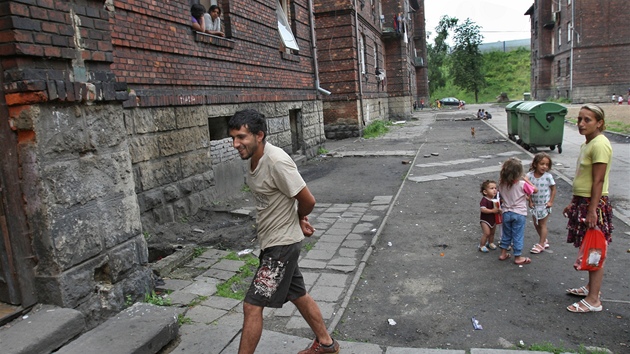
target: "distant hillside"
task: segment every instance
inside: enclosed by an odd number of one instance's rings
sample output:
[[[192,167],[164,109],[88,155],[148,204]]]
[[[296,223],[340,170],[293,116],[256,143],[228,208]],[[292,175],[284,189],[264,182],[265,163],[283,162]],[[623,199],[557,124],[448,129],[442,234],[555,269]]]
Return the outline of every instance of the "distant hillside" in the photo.
[[[504,52],[515,50],[519,48],[523,48],[528,49],[531,47],[531,41],[528,37],[527,39],[514,40],[508,41],[501,41],[490,43],[485,43],[481,44],[479,48],[482,53],[493,51],[506,51]]]
[[[479,95],[479,103],[490,102],[496,102],[496,96],[505,91],[510,99],[523,99],[523,92],[530,92],[530,51],[522,47],[508,52],[494,51],[484,53],[484,67],[488,86],[481,91]],[[466,93],[454,86],[449,79],[446,86],[431,94],[433,100],[445,97],[453,96],[466,101],[468,103],[474,103],[474,93]]]

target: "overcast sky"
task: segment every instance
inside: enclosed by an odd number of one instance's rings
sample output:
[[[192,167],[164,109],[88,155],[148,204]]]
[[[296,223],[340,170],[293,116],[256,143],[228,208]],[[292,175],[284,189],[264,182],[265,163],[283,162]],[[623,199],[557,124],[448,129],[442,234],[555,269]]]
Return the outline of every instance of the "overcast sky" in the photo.
[[[483,43],[530,38],[530,17],[523,15],[535,0],[424,0],[425,11],[426,30],[432,44],[435,34],[435,28],[438,24],[440,18],[444,15],[457,18],[462,22],[468,18],[481,27],[481,33],[484,37]]]

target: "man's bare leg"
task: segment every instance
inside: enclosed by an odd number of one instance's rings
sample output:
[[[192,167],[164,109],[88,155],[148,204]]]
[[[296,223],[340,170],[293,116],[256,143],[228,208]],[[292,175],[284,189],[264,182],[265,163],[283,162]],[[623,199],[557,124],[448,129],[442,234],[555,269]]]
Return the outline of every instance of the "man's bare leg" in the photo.
[[[263,323],[263,307],[253,305],[243,302],[244,318],[243,326],[238,354],[253,354],[262,335]]]
[[[312,329],[319,343],[325,345],[329,345],[333,343],[333,340],[330,336],[323,320],[323,317],[317,304],[308,293],[307,294],[297,299],[292,301],[298,309],[303,317]]]

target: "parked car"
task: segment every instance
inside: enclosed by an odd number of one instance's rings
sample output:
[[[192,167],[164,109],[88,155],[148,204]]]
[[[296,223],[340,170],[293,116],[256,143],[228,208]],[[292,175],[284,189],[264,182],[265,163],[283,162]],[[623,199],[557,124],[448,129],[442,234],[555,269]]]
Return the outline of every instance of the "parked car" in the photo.
[[[445,106],[446,105],[459,106],[460,102],[464,105],[465,105],[465,101],[462,101],[454,97],[447,97],[439,100],[441,104],[441,105]]]

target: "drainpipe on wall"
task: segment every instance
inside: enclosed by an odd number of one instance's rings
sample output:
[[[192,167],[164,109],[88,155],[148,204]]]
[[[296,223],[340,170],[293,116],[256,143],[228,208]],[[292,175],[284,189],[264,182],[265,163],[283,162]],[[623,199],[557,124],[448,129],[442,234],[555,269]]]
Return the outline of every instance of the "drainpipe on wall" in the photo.
[[[575,35],[574,36],[576,24],[575,23],[575,8],[576,4],[574,3],[578,0],[574,0],[571,5],[571,37],[570,60],[570,90],[571,100],[573,100],[573,74],[574,68],[573,70],[574,64],[573,62],[574,58],[573,53],[574,49]]]
[[[315,88],[320,92],[326,95],[330,95],[331,92],[320,87],[319,73],[318,64],[318,59],[316,42],[315,25],[313,9],[313,0],[308,0],[309,12],[309,17],[311,36],[311,40],[313,57],[315,76]]]
[[[361,73],[361,60],[363,60],[359,57],[361,51],[359,45],[359,39],[360,33],[359,32],[358,9],[356,0],[354,0],[355,20],[356,44],[357,51],[358,57],[357,64],[358,74],[359,93],[360,111],[360,118],[359,122],[363,126],[365,126],[364,116],[363,101],[363,89]]]

